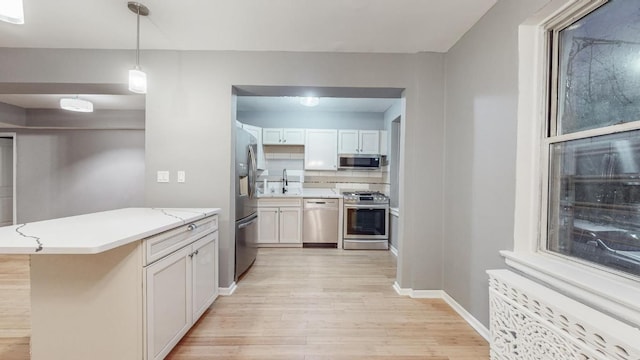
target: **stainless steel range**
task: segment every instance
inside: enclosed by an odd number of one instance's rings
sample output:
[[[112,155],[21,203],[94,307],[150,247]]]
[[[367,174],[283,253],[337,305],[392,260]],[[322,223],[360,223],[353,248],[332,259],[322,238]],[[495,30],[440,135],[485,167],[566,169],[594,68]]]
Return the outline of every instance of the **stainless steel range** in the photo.
[[[343,245],[343,249],[375,249],[384,250],[388,249],[389,229],[389,198],[385,195],[379,192],[344,192]]]

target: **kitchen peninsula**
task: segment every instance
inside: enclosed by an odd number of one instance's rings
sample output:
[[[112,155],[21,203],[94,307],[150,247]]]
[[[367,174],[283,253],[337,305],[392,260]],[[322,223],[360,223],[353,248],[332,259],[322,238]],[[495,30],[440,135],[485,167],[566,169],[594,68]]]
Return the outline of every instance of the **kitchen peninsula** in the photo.
[[[31,254],[31,358],[35,360],[78,359],[163,359],[218,296],[218,209],[214,208],[128,208],[4,227],[0,228],[0,254]]]

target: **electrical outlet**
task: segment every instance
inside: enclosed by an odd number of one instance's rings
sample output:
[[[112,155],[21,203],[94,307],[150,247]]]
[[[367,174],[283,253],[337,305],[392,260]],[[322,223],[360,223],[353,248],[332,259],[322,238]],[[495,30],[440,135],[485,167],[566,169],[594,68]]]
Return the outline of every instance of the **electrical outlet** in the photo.
[[[186,181],[186,172],[184,171],[177,171],[177,182],[180,183],[185,183]]]
[[[168,171],[157,171],[157,182],[160,183],[169,183],[170,181],[170,172]]]

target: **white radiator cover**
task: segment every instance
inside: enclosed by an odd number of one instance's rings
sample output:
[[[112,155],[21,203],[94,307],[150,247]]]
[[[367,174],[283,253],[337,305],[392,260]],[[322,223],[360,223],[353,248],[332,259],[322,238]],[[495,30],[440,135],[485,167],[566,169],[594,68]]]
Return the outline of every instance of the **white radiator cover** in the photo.
[[[559,360],[570,359],[589,360],[593,359],[604,360],[640,360],[640,330],[515,273],[508,270],[489,270],[490,314],[490,351],[492,360],[516,359],[521,360]]]

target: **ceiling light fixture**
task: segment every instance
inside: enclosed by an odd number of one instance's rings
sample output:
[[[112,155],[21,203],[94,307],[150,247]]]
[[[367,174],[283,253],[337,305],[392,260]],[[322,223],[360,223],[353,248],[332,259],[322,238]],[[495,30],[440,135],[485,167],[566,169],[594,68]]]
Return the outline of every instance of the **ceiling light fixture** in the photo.
[[[300,100],[300,104],[301,104],[308,107],[313,107],[318,105],[320,100],[318,97],[301,97]]]
[[[76,112],[93,112],[93,103],[87,100],[81,99],[76,96],[75,98],[64,98],[60,99],[60,107],[63,109]]]
[[[24,19],[23,0],[2,0],[0,3],[0,20],[3,21],[14,24],[24,24]]]
[[[143,72],[139,64],[140,42],[140,16],[145,16],[149,15],[149,9],[143,4],[136,2],[128,2],[128,8],[137,15],[137,27],[136,50],[136,65],[134,69],[129,70],[129,90],[135,93],[146,94],[147,90],[147,84],[146,73]]]

